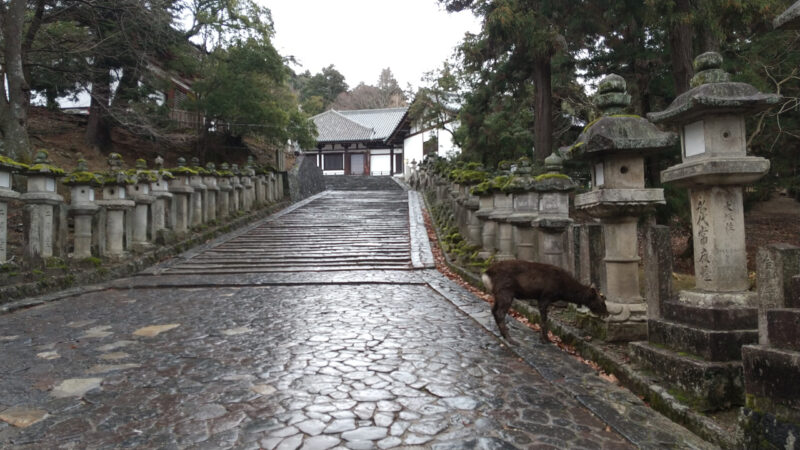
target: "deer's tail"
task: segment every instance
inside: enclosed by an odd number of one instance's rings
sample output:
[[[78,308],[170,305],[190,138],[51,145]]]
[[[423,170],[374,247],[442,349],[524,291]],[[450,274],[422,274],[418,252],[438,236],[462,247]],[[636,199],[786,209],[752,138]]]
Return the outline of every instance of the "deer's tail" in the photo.
[[[490,292],[493,290],[492,285],[492,281],[490,277],[487,273],[483,273],[485,274],[482,274],[482,279],[483,283]]]

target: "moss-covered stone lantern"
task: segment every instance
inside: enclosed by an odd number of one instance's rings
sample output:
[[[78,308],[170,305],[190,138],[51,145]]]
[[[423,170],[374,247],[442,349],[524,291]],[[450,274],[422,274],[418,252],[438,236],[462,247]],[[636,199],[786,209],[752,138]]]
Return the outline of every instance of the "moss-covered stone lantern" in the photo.
[[[227,163],[222,163],[219,170],[217,171],[219,188],[218,206],[217,215],[221,220],[225,220],[230,215],[231,209],[231,201],[234,189],[232,183],[234,175]]]
[[[85,159],[79,159],[75,170],[61,182],[71,188],[69,212],[74,218],[74,242],[73,257],[78,258],[87,258],[92,256],[93,234],[93,217],[99,211],[100,207],[95,200],[95,189],[103,185],[101,175],[88,171],[88,165]]]
[[[595,101],[603,116],[587,125],[575,144],[562,152],[572,157],[589,160],[592,168],[592,189],[575,197],[575,206],[600,219],[602,224],[605,243],[605,283],[601,288],[605,290],[610,316],[604,320],[596,319],[595,332],[610,341],[639,340],[647,337],[646,304],[640,293],[637,225],[640,217],[653,209],[656,205],[665,203],[663,189],[645,188],[644,156],[671,149],[679,140],[674,133],[662,132],[643,117],[623,114],[630,103],[630,97],[626,92],[626,81],[618,75],[610,75],[600,81]]]
[[[676,98],[666,110],[647,115],[656,123],[674,124],[680,128],[682,163],[664,170],[661,175],[662,182],[688,188],[691,199],[696,290],[681,292],[681,298],[690,303],[711,305],[718,304],[752,304],[752,294],[748,294],[747,256],[745,246],[742,187],[763,177],[769,171],[770,163],[767,159],[747,155],[745,121],[746,116],[778,104],[781,96],[762,93],[749,84],[730,81],[730,75],[721,69],[722,57],[717,53],[709,52],[698,56],[695,61],[696,74],[691,83],[692,89]]]
[[[26,259],[31,262],[54,256],[63,256],[66,242],[66,211],[63,197],[57,193],[57,179],[64,175],[64,170],[53,165],[49,160],[47,151],[41,150],[36,153],[33,164],[25,169],[22,173],[27,176],[27,192],[21,195],[20,199],[25,202],[23,222],[24,226],[24,252]]]
[[[128,197],[132,199],[136,205],[134,209],[131,223],[133,228],[132,237],[132,248],[136,250],[147,250],[152,244],[152,238],[155,237],[155,233],[151,228],[151,223],[149,218],[152,214],[152,205],[156,202],[156,197],[152,194],[151,189],[152,183],[158,182],[159,178],[157,172],[148,170],[145,159],[137,159],[135,168],[127,173],[135,183],[127,186]]]
[[[681,137],[681,163],[661,172],[662,182],[688,188],[691,206],[696,288],[678,292],[678,299],[661,303],[661,316],[649,320],[648,342],[632,344],[632,354],[640,363],[665,373],[669,380],[692,394],[694,402],[707,409],[722,409],[741,404],[744,397],[741,359],[744,345],[758,342],[757,294],[749,291],[743,210],[743,186],[758,180],[769,170],[770,164],[766,159],[746,155],[746,116],[770,107],[782,100],[778,95],[762,93],[749,84],[731,81],[730,75],[722,69],[722,56],[709,52],[698,56],[694,61],[695,75],[691,81],[691,89],[677,97],[664,111],[648,114],[654,122],[675,125]]]
[[[0,264],[4,264],[7,260],[7,232],[8,210],[8,201],[18,199],[20,194],[12,189],[12,174],[22,171],[27,167],[26,165],[15,161],[7,157],[0,155]]]
[[[239,168],[238,164],[232,164],[230,170],[234,175],[231,180],[233,189],[233,195],[231,203],[231,209],[235,212],[243,209],[243,197],[244,187],[241,181],[242,173]]]
[[[567,231],[573,221],[569,216],[569,196],[576,186],[569,176],[562,173],[563,167],[563,160],[557,153],[553,153],[544,160],[546,172],[534,178],[533,187],[538,193],[538,215],[532,220],[531,224],[537,231],[537,249],[538,261],[569,269],[567,262],[567,248],[568,242]]]
[[[123,161],[121,155],[117,153],[110,153],[108,160],[109,170],[103,178],[103,199],[96,202],[106,209],[105,226],[105,237],[104,256],[119,257],[123,256],[126,249],[132,243],[125,238],[132,238],[132,231],[130,226],[126,226],[125,213],[135,207],[135,202],[127,197],[127,187],[137,182],[123,170]]]
[[[198,157],[191,158],[191,168],[193,171],[190,176],[190,185],[194,190],[191,201],[190,224],[193,226],[197,226],[207,222],[207,187],[203,182],[203,178],[207,171],[201,165]]]
[[[190,184],[190,177],[198,172],[186,166],[186,159],[180,156],[177,161],[177,167],[168,170],[174,177],[169,183],[169,190],[173,195],[172,209],[171,216],[174,218],[173,223],[173,230],[178,234],[183,234],[187,232],[190,223],[191,197],[194,192],[194,188]]]
[[[164,160],[161,156],[157,156],[154,161],[155,167],[154,172],[156,179],[150,185],[152,194],[156,199],[152,206],[152,230],[155,238],[167,228],[167,225],[172,226],[172,218],[169,212],[171,210],[170,206],[173,196],[169,191],[169,181],[175,178],[170,171],[164,169]]]

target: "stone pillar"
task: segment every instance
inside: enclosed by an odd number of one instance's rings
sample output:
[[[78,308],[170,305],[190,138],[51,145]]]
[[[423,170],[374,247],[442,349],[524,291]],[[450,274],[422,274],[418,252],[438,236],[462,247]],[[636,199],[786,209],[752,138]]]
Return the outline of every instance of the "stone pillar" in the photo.
[[[775,105],[781,98],[771,94],[762,94],[749,84],[730,82],[730,75],[721,69],[722,57],[714,52],[697,56],[694,62],[696,74],[691,82],[692,88],[680,96],[664,111],[647,115],[653,121],[677,126],[680,132],[682,163],[661,172],[662,182],[688,188],[690,192],[694,243],[696,288],[679,292],[677,301],[662,302],[660,318],[648,320],[649,343],[637,343],[631,347],[637,359],[658,370],[668,368],[667,378],[690,395],[701,409],[721,409],[744,403],[741,357],[741,345],[757,343],[758,338],[756,294],[748,291],[742,201],[742,186],[757,180],[769,170],[769,160],[746,156],[745,115]]]
[[[630,96],[626,94],[626,81],[618,75],[609,75],[600,82],[595,102],[604,116],[590,124],[580,136],[575,144],[564,152],[590,161],[592,170],[592,191],[575,196],[575,206],[600,219],[603,226],[605,249],[604,263],[606,304],[610,314],[605,320],[589,316],[585,323],[599,337],[611,341],[627,341],[645,339],[647,335],[646,304],[640,293],[637,222],[641,216],[650,212],[655,205],[665,203],[662,189],[645,188],[644,171],[644,155],[670,149],[678,141],[675,134],[661,132],[643,117],[620,114],[630,105]]]
[[[64,171],[50,164],[47,151],[39,151],[36,156],[34,164],[23,172],[27,177],[27,192],[19,196],[25,202],[23,219],[24,227],[24,255],[27,263],[36,263],[45,258],[64,255],[63,243],[59,235],[66,232],[66,220],[62,221],[61,208],[64,202],[63,198],[56,193],[56,179],[63,175]]]
[[[482,249],[479,253],[479,257],[483,259],[488,259],[495,253],[496,249],[495,245],[497,229],[495,221],[489,220],[489,216],[494,212],[494,195],[491,191],[483,192],[479,196],[479,208],[475,214],[481,223],[481,243]]]
[[[800,294],[796,288],[800,285],[800,247],[784,244],[772,244],[760,249],[757,256],[757,275],[759,322],[759,344],[742,346],[743,369],[746,397],[746,402],[740,417],[740,427],[744,432],[745,448],[790,448],[792,443],[800,434],[800,391],[795,380],[800,379]]]
[[[466,211],[466,233],[465,237],[471,245],[480,246],[482,241],[481,232],[481,223],[477,215],[480,205],[478,196],[471,193],[471,185],[468,189],[468,193],[467,198],[464,204]]]
[[[178,158],[178,167],[171,169],[170,172],[174,177],[169,183],[169,190],[173,195],[171,216],[174,218],[173,223],[173,230],[179,234],[185,234],[188,230],[190,223],[191,200],[194,190],[190,184],[190,178],[192,171],[186,167],[184,158]]]
[[[531,224],[537,230],[538,240],[538,248],[536,252],[539,262],[554,265],[569,271],[568,258],[569,251],[568,247],[569,238],[567,233],[573,221],[569,217],[569,193],[575,189],[575,185],[569,177],[561,173],[563,162],[559,156],[554,153],[545,159],[546,173],[536,178],[534,187],[538,192],[538,214]]]
[[[145,160],[137,160],[136,184],[127,185],[127,196],[135,202],[135,206],[132,215],[132,230],[130,247],[134,250],[140,251],[145,250],[152,246],[151,240],[154,235],[151,225],[150,215],[152,214],[151,209],[157,198],[150,193],[150,186],[152,182],[157,180],[156,176],[147,170]]]
[[[18,172],[25,166],[5,157],[0,157],[0,264],[7,263],[7,232],[8,210],[8,201],[18,199],[20,194],[12,189],[12,173]]]
[[[220,190],[218,184],[218,176],[215,165],[212,163],[207,163],[206,168],[207,173],[203,178],[203,182],[207,188],[207,213],[206,215],[209,222],[217,222],[218,198]]]
[[[579,254],[580,266],[581,282],[586,285],[593,284],[602,292],[607,292],[605,281],[606,277],[604,260],[605,254],[605,244],[602,225],[598,223],[588,223],[580,225],[580,250]]]
[[[495,247],[498,251],[495,255],[496,260],[506,260],[514,258],[513,239],[513,225],[506,220],[513,214],[513,194],[497,190],[493,192],[494,198],[494,205],[493,212],[489,215],[488,219],[496,224],[496,232]]]
[[[647,302],[647,308],[648,320],[656,320],[661,318],[662,305],[669,301],[674,301],[674,297],[672,285],[673,265],[673,260],[670,231],[669,227],[661,225],[651,225],[646,228],[644,249],[645,267],[645,294]]]
[[[151,226],[154,238],[158,241],[158,236],[164,232],[168,227],[172,228],[173,224],[170,212],[173,194],[169,192],[169,180],[174,178],[171,173],[163,169],[163,158],[157,157],[155,163],[157,168],[154,172],[156,176],[155,181],[151,182],[151,194],[155,197],[155,201],[152,205],[152,224]],[[161,238],[161,243],[165,240]]]
[[[81,259],[91,257],[94,240],[93,236],[94,216],[100,208],[95,201],[95,194],[94,187],[102,184],[100,177],[93,173],[88,171],[88,165],[84,159],[79,159],[76,171],[69,175],[63,183],[71,187],[69,213],[74,219],[74,240],[73,257]]]
[[[199,158],[195,157],[192,160],[192,172],[190,176],[190,186],[194,189],[191,199],[191,205],[190,222],[191,226],[198,226],[207,222],[207,188],[203,181],[203,177],[205,170],[199,166]]]

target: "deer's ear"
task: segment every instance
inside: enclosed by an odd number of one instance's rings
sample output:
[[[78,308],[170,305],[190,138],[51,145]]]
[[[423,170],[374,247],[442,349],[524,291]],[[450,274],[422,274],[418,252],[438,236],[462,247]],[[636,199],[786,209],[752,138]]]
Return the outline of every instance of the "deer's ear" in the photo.
[[[590,285],[590,289],[593,294],[597,294],[597,289],[594,283],[591,283]]]

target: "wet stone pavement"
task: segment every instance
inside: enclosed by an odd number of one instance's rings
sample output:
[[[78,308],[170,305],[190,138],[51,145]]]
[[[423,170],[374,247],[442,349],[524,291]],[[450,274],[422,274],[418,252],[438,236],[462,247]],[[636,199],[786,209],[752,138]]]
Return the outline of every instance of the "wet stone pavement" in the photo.
[[[529,352],[511,352],[486,325],[490,307],[431,269],[425,234],[417,229],[419,194],[394,189],[375,191],[328,191],[260,223],[131,278],[114,282],[94,291],[0,316],[0,448],[168,448],[317,449],[426,448],[449,449],[707,447],[704,442],[645,407],[626,391],[605,382],[553,346],[542,346],[530,332]],[[381,229],[386,230],[386,245],[375,245]],[[513,328],[525,340],[525,330]]]

